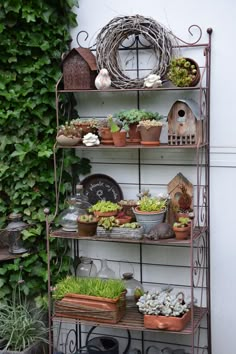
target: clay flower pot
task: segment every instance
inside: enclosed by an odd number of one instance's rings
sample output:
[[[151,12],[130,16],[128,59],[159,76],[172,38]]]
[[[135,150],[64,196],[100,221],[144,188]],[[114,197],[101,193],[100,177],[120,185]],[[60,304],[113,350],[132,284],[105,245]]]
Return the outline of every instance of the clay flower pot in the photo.
[[[96,234],[97,227],[98,221],[90,222],[88,222],[78,221],[78,230],[79,236],[95,236]]]
[[[158,329],[170,331],[182,331],[190,320],[191,318],[191,310],[187,312],[181,317],[168,316],[144,315],[144,327],[150,329]]]
[[[122,147],[126,145],[126,131],[120,131],[112,133],[112,138],[115,146],[120,147]]]
[[[177,240],[185,240],[189,238],[190,234],[190,225],[189,225],[185,227],[177,227],[173,226],[173,230],[175,234]]]
[[[104,217],[116,216],[118,212],[117,210],[115,211],[109,211],[105,212],[95,211],[93,212],[95,216],[99,218]]]
[[[141,144],[144,145],[151,145],[156,146],[160,145],[160,137],[162,129],[162,126],[151,126],[147,128],[144,126],[140,126],[139,128],[141,136]]]
[[[133,123],[129,125],[129,130],[128,135],[129,133],[129,138],[127,140],[128,143],[131,144],[139,144],[141,140],[141,136],[140,132],[137,128],[138,123]]]
[[[68,137],[64,135],[60,135],[56,137],[56,139],[59,144],[59,145],[66,146],[71,146],[78,145],[81,140],[81,138],[77,137]]]
[[[114,144],[113,141],[112,134],[110,130],[111,129],[107,127],[103,127],[99,129],[99,135],[101,138],[101,144],[106,144],[110,145]]]

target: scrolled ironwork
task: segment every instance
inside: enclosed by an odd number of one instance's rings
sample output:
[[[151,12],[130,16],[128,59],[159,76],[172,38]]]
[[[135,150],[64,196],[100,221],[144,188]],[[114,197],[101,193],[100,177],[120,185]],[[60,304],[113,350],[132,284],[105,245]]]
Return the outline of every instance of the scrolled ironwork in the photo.
[[[196,248],[194,249],[193,262],[193,283],[194,287],[199,287],[203,288],[205,279],[206,265],[206,238],[204,233],[202,236],[198,238],[196,244]]]
[[[87,48],[91,50],[91,49],[96,47],[96,42],[93,44],[89,46],[86,46],[86,47],[81,44],[81,41],[79,37],[82,37],[83,34],[84,37],[83,42],[87,42],[87,41],[89,37],[89,35],[87,31],[83,30],[79,31],[76,37],[76,41],[79,47],[83,48]]]
[[[65,354],[69,353],[73,353],[79,348],[76,348],[77,338],[77,331],[74,329],[70,329],[67,334],[64,346],[64,352]],[[75,335],[74,336],[74,338],[70,338],[71,334]]]
[[[182,43],[188,46],[192,46],[198,44],[200,41],[202,37],[202,31],[201,27],[195,24],[191,25],[188,29],[189,34],[194,37],[193,29],[198,29],[196,30],[200,33],[199,34],[195,41],[191,42],[184,41],[184,40],[177,36],[172,32],[170,32],[173,36],[176,39],[181,43]]]

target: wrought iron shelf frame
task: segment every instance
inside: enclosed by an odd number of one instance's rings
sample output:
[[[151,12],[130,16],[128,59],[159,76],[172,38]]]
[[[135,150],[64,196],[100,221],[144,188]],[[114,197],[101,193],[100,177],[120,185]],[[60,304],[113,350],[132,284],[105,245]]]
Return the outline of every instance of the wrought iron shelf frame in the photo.
[[[73,233],[63,232],[59,230],[52,231],[47,212],[46,219],[47,245],[48,259],[48,294],[51,299],[51,289],[50,268],[50,237],[70,239],[74,246],[74,256],[79,256],[79,244],[80,240],[87,240],[93,242],[107,242],[136,244],[140,251],[139,255],[140,261],[140,279],[142,282],[143,276],[142,272],[143,258],[143,247],[150,245],[174,247],[185,247],[189,248],[190,260],[189,266],[190,274],[190,282],[191,298],[194,299],[194,289],[200,288],[201,292],[206,291],[206,308],[201,303],[199,307],[195,307],[192,302],[192,313],[191,320],[186,328],[180,332],[173,332],[176,334],[187,335],[191,335],[191,353],[194,354],[196,349],[198,354],[211,354],[210,290],[210,256],[209,201],[209,152],[210,130],[210,74],[211,52],[211,39],[212,29],[207,29],[208,37],[208,43],[200,43],[202,35],[202,31],[199,26],[194,25],[189,28],[189,34],[194,26],[199,30],[199,37],[194,43],[188,43],[178,38],[181,48],[201,48],[205,57],[205,63],[201,70],[201,77],[200,84],[196,87],[185,87],[181,88],[170,86],[168,88],[166,82],[163,87],[155,89],[140,88],[136,89],[112,89],[100,91],[96,90],[63,90],[63,77],[60,78],[56,86],[56,114],[57,128],[59,125],[60,107],[59,109],[60,95],[67,94],[80,93],[93,94],[106,92],[112,95],[127,92],[131,92],[136,93],[137,101],[136,107],[140,109],[140,93],[161,92],[181,92],[185,91],[196,92],[199,94],[199,102],[201,106],[204,100],[206,107],[204,115],[206,122],[206,126],[205,130],[206,138],[204,143],[197,145],[171,146],[166,144],[162,144],[158,147],[149,147],[138,145],[128,145],[119,149],[138,149],[138,164],[141,165],[141,151],[148,149],[155,149],[155,151],[162,149],[166,150],[171,149],[195,149],[196,153],[196,162],[192,165],[196,168],[197,182],[197,208],[196,223],[191,232],[191,239],[183,241],[177,241],[173,239],[158,241],[149,240],[111,239],[96,237],[87,238],[83,237],[78,237],[77,233]],[[128,310],[126,315],[121,321],[114,325],[108,324],[81,321],[76,319],[53,317],[52,312],[51,303],[49,306],[49,317],[58,323],[65,322],[74,323],[76,337],[75,342],[77,350],[82,342],[82,335],[81,324],[94,325],[100,327],[119,328],[138,331],[141,331],[142,350],[144,354],[144,337],[143,332],[150,331],[157,333],[163,331],[153,330],[155,331],[144,329],[142,316],[136,311]],[[56,213],[58,210],[58,205],[59,201],[58,196],[56,156],[57,149],[63,148],[74,148],[83,150],[104,149],[117,149],[112,146],[83,147],[85,146],[65,147],[60,146],[56,143],[54,147],[55,184],[56,196]],[[201,319],[207,318],[207,347],[201,347],[200,342]],[[51,320],[50,323],[49,340],[50,344],[50,354],[52,349],[52,333]],[[139,69],[139,49],[136,45],[137,65],[137,74]],[[202,86],[202,80],[203,74],[205,77],[205,82]],[[200,192],[202,195],[202,205],[200,205]],[[141,178],[139,173],[139,185],[141,188]],[[82,33],[89,35],[83,30],[78,36]],[[121,50],[126,50],[126,48],[121,48]],[[96,51],[92,47],[91,50]]]

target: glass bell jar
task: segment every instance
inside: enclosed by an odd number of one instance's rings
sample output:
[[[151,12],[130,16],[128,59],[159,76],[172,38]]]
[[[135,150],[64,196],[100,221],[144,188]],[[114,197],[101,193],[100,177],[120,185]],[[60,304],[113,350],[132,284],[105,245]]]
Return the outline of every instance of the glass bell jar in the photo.
[[[77,219],[80,214],[80,210],[76,205],[76,199],[75,197],[71,197],[67,199],[68,207],[60,213],[58,217],[57,222],[62,226],[62,230],[67,231],[76,232],[78,229]]]
[[[104,279],[116,278],[115,273],[111,268],[110,269],[107,263],[107,261],[106,259],[102,259],[101,262],[101,267],[99,271],[97,273],[97,277]]]
[[[143,294],[144,290],[144,289],[141,283],[133,277],[133,273],[123,273],[123,277],[122,279],[125,285],[127,291],[126,296],[126,306],[129,307],[135,307],[136,305],[136,303],[141,295]]]
[[[76,272],[76,276],[79,277],[95,277],[97,273],[97,268],[92,259],[88,257],[80,257],[80,262],[77,267]]]
[[[74,197],[76,200],[76,205],[79,210],[80,208],[80,215],[87,214],[88,212],[88,208],[92,207],[91,206],[91,205],[88,201],[88,197],[84,194],[83,187],[84,186],[79,183],[77,183],[75,187],[75,193]]]

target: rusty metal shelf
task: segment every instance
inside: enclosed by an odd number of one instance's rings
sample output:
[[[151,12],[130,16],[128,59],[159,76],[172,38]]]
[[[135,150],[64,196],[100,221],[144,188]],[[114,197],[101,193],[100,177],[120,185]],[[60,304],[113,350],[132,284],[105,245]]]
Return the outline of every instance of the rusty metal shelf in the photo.
[[[208,143],[198,144],[184,145],[175,145],[161,144],[158,146],[151,146],[139,144],[128,144],[124,146],[120,147],[119,147],[112,145],[104,145],[102,144],[94,146],[88,147],[84,145],[64,146],[55,143],[55,147],[59,148],[68,149],[72,149],[70,148],[85,150],[111,149],[140,149],[142,150],[151,149],[195,149],[202,148],[208,146]]]
[[[90,325],[96,326],[113,328],[128,329],[134,331],[146,331],[159,332],[163,332],[163,330],[157,330],[159,329],[151,330],[153,329],[148,329],[144,327],[143,316],[142,314],[138,312],[136,308],[127,308],[125,316],[119,322],[115,324],[105,323],[98,323],[95,321],[86,321],[74,318],[70,318],[66,317],[53,316],[53,321],[58,322],[70,322],[68,323],[76,322],[80,323],[84,325]],[[193,334],[198,328],[202,319],[207,313],[207,309],[203,308],[195,307],[193,311],[193,317],[184,330],[179,332],[169,331],[164,331],[169,333],[188,334]]]
[[[191,245],[192,241],[191,239],[183,240],[176,240],[175,238],[171,238],[162,240],[150,240],[145,238],[140,240],[133,239],[117,238],[102,237],[94,236],[89,236],[87,237],[83,236],[79,236],[77,232],[68,232],[64,231],[61,229],[54,231],[50,234],[51,237],[69,239],[74,239],[83,240],[94,241],[122,243],[140,244],[147,245],[158,245],[189,246]],[[197,239],[208,230],[207,229],[206,227],[199,227],[194,229],[193,234],[193,241]]]

